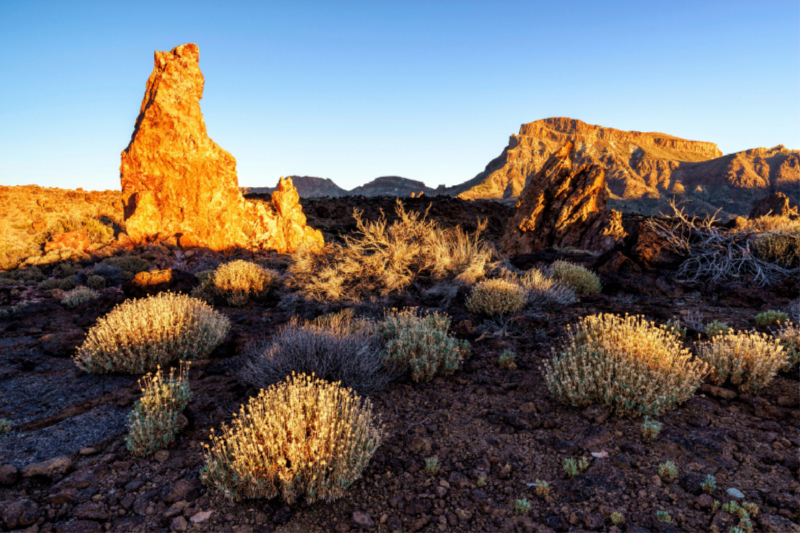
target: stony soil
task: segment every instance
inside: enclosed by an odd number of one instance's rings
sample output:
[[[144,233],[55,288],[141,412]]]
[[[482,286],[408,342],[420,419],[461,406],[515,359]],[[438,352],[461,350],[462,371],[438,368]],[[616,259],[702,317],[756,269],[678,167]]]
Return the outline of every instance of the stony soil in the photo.
[[[330,309],[294,302],[283,290],[267,301],[242,308],[217,307],[234,323],[228,338],[207,360],[193,364],[189,379],[195,397],[185,412],[189,423],[173,448],[146,459],[132,457],[124,447],[126,417],[139,393],[135,375],[94,376],[81,373],[69,358],[95,320],[124,299],[127,286],[104,289],[100,299],[70,310],[34,286],[0,285],[2,309],[26,299],[33,303],[0,320],[0,418],[10,419],[14,428],[0,437],[0,527],[38,532],[165,531],[301,532],[312,531],[580,531],[685,532],[725,531],[736,522],[720,509],[712,513],[713,501],[729,502],[737,491],[760,508],[755,530],[772,533],[800,531],[800,429],[800,383],[797,372],[782,374],[754,396],[706,385],[682,408],[659,417],[665,428],[651,444],[642,440],[640,419],[619,419],[597,405],[580,411],[554,402],[545,387],[540,364],[562,340],[565,327],[580,317],[597,312],[636,313],[660,322],[697,312],[739,328],[756,328],[753,316],[762,309],[779,309],[800,294],[797,279],[766,290],[742,280],[717,287],[677,283],[672,269],[610,268],[612,258],[550,250],[512,260],[519,268],[564,257],[600,269],[605,286],[602,294],[584,298],[572,307],[511,316],[502,329],[465,310],[463,289],[446,310],[452,318],[452,333],[471,342],[472,355],[460,372],[424,385],[402,380],[372,398],[386,428],[386,437],[363,476],[340,501],[288,507],[279,500],[230,503],[199,483],[198,474],[210,428],[216,428],[256,391],[235,379],[239,351],[249,340],[270,335],[296,313],[310,318]],[[352,230],[351,207],[360,206],[370,218],[382,209],[391,217],[394,200],[345,198],[304,201],[310,224],[335,239]],[[479,217],[489,218],[488,238],[499,238],[510,208],[497,204],[436,198],[430,214],[442,222],[474,227]],[[196,272],[224,259],[221,255],[200,251],[190,254],[153,246],[141,252],[157,266]],[[589,470],[569,480],[561,468],[566,458],[589,457]],[[658,464],[671,460],[679,467],[678,479],[670,483],[657,477]],[[516,351],[518,369],[500,370],[496,358],[505,348]],[[386,305],[441,305],[415,297],[413,293],[391,299]],[[716,476],[718,489],[709,497],[699,487],[707,474]],[[531,484],[539,478],[552,486],[548,498],[538,498]],[[533,507],[526,516],[514,515],[514,502],[525,497]],[[281,269],[287,257],[266,255],[255,257]],[[439,473],[426,472],[425,458],[438,457]],[[408,200],[409,208],[425,209],[431,199]],[[656,521],[658,510],[670,512],[672,525]],[[616,527],[610,517],[616,510],[625,520]],[[690,329],[687,346],[701,337]]]

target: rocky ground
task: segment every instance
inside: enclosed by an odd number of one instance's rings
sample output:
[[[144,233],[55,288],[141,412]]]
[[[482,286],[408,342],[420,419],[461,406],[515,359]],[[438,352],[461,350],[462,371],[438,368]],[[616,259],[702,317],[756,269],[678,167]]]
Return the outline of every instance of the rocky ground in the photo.
[[[465,310],[463,289],[447,308],[456,336],[471,342],[472,355],[459,372],[428,384],[396,383],[372,399],[386,427],[386,437],[362,478],[336,503],[287,506],[278,500],[230,503],[200,484],[198,474],[210,428],[216,428],[256,391],[234,378],[239,353],[249,340],[270,335],[296,313],[310,318],[330,309],[293,301],[283,289],[263,303],[242,308],[217,307],[233,321],[229,337],[207,360],[194,364],[189,376],[194,398],[185,413],[189,423],[174,447],[146,459],[132,457],[124,447],[127,416],[140,392],[134,375],[95,376],[80,372],[69,357],[96,320],[135,291],[130,285],[105,288],[98,299],[70,310],[32,284],[0,284],[0,309],[7,309],[23,300],[32,302],[0,320],[0,417],[11,421],[12,429],[0,436],[0,524],[7,530],[73,532],[132,531],[231,531],[235,532],[376,531],[579,531],[684,532],[726,531],[738,521],[712,504],[742,499],[759,505],[756,532],[800,532],[800,428],[800,385],[797,372],[781,374],[755,396],[706,385],[681,408],[659,417],[664,429],[651,444],[642,439],[640,419],[619,419],[597,405],[579,411],[554,402],[544,383],[541,365],[564,336],[565,327],[585,315],[601,312],[641,314],[660,323],[674,317],[718,319],[738,329],[757,328],[752,317],[763,309],[781,309],[800,294],[798,279],[765,290],[742,279],[716,287],[676,282],[673,259],[645,236],[602,256],[551,249],[511,260],[520,269],[564,257],[597,269],[605,285],[602,294],[583,298],[574,306],[511,316],[501,328]],[[384,198],[305,199],[303,207],[311,225],[335,241],[354,229],[352,207],[363,208],[368,219],[383,211],[391,218],[394,201]],[[488,218],[487,239],[498,240],[512,209],[495,203],[436,198],[429,214],[442,223],[474,228],[479,218]],[[138,251],[156,266],[194,273],[224,259],[220,254],[152,247]],[[589,469],[569,480],[562,469],[565,458],[588,457]],[[387,306],[440,306],[413,293],[386,301]],[[500,370],[496,358],[506,348],[517,353],[517,370]],[[668,460],[678,465],[679,475],[672,483],[658,477],[658,465]],[[267,255],[254,257],[280,270],[289,262],[287,256]],[[708,473],[716,477],[718,489],[709,496],[699,486]],[[514,515],[514,502],[525,497],[533,507],[526,516]],[[539,479],[550,483],[550,495],[540,499],[532,484]],[[190,290],[193,276],[175,276],[182,284],[163,288]],[[436,474],[426,471],[425,458],[438,457],[440,468]],[[407,200],[409,209],[426,209],[432,199]],[[673,524],[658,522],[656,511],[669,511]],[[690,328],[686,346],[703,337]],[[625,224],[635,230],[641,219],[630,215]],[[612,525],[612,512],[622,513],[623,523]]]

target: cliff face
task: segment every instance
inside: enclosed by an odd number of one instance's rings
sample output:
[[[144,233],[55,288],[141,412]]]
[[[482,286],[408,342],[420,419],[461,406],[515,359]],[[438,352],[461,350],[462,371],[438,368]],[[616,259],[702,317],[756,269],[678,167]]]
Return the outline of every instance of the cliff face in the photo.
[[[338,186],[330,178],[324,178],[305,176],[289,176],[301,197],[305,198],[318,197],[340,197],[348,195],[348,191]],[[242,187],[243,194],[270,194],[276,190],[276,188],[270,187]]]
[[[647,133],[619,130],[587,124],[579,120],[566,118],[549,118],[522,125],[518,135],[512,135],[506,148],[500,156],[489,163],[484,171],[462,186],[458,196],[464,199],[492,199],[516,197],[520,195],[526,184],[550,156],[567,143],[572,143],[582,164],[598,164],[606,168],[608,188],[613,195],[623,198],[638,198],[657,191],[669,183],[669,175],[683,162],[705,161],[723,155],[714,143],[687,140],[659,133]]]

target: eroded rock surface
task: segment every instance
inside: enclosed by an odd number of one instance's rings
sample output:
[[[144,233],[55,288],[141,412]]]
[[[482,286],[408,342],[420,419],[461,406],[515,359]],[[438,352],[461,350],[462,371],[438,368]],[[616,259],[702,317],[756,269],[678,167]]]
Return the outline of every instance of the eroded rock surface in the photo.
[[[235,158],[209,138],[200,107],[204,86],[204,78],[199,66],[199,48],[194,44],[185,44],[166,52],[155,52],[155,68],[149,79],[130,144],[122,153],[120,169],[127,235],[133,244],[171,239],[188,247],[202,246],[215,250],[237,248],[267,248],[289,253],[302,244],[318,247],[322,244],[322,234],[306,226],[297,192],[289,179],[281,179],[271,204],[247,202],[239,192]]]

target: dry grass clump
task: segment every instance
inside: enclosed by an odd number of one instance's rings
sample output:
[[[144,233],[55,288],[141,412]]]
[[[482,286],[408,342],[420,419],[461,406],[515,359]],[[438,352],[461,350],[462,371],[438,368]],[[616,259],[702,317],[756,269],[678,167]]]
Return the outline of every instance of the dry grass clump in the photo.
[[[252,262],[237,260],[228,263],[222,264],[215,270],[213,275],[207,278],[213,286],[214,292],[220,297],[225,299],[229,305],[239,307],[244,305],[252,299],[262,298],[270,289],[279,275]]]
[[[154,375],[149,373],[138,381],[143,393],[129,416],[129,432],[126,438],[127,448],[133,455],[143,457],[167,447],[173,442],[180,429],[180,415],[192,397],[187,378],[188,367],[182,367],[177,377],[174,376],[174,369],[170,370],[169,378],[165,379],[160,367]]]
[[[450,324],[450,318],[443,314],[435,313],[424,316],[418,316],[415,309],[405,309],[401,311],[393,310],[387,313],[385,320],[378,327],[381,334],[386,340],[385,350],[387,365],[396,365],[401,369],[409,369],[413,381],[431,381],[436,374],[449,374],[458,369],[464,358],[469,356],[470,350],[468,342],[450,337],[447,332]]]
[[[322,253],[317,253],[302,249],[293,255],[293,261],[288,270],[292,277],[292,283],[308,298],[326,301],[358,301],[376,295],[383,297],[406,288],[417,278],[423,276],[432,279],[454,279],[460,283],[471,285],[484,276],[486,267],[492,256],[492,251],[479,236],[486,226],[484,221],[475,233],[469,235],[459,227],[446,229],[440,228],[436,222],[427,219],[427,213],[406,212],[400,200],[395,211],[400,219],[388,226],[384,216],[375,221],[363,221],[359,210],[353,210],[357,226],[356,237],[345,237],[345,245],[328,244]]]
[[[800,327],[790,322],[789,322],[778,331],[775,337],[778,342],[782,345],[786,353],[788,367],[793,368],[800,363]]]
[[[617,413],[626,416],[654,415],[670,409],[691,397],[701,383],[707,366],[701,361],[692,361],[690,353],[683,348],[678,338],[664,328],[640,317],[605,314],[585,317],[568,331],[568,337],[559,354],[555,352],[552,360],[543,364],[548,388],[558,400],[575,407],[597,403],[612,406]]]
[[[562,260],[558,260],[553,263],[551,267],[553,271],[553,277],[575,289],[578,293],[585,294],[595,294],[600,292],[601,288],[601,284],[599,279],[596,274],[581,266]]]
[[[501,279],[492,279],[479,282],[474,286],[471,294],[466,302],[467,309],[474,313],[490,315],[503,315],[521,310],[527,304],[527,294],[524,288],[517,284]]]
[[[232,500],[255,498],[271,499],[279,495],[289,504],[304,496],[308,504],[320,500],[330,502],[344,495],[347,488],[360,477],[383,438],[383,428],[369,400],[360,398],[349,389],[304,375],[295,375],[262,391],[242,407],[229,426],[223,425],[220,436],[212,434],[201,475],[203,482],[216,488]]]
[[[99,295],[96,291],[90,288],[82,286],[80,286],[67,292],[61,302],[61,304],[71,308],[74,308],[82,304],[97,298]]]
[[[527,291],[527,296],[528,304],[535,309],[547,308],[558,305],[569,305],[577,302],[578,300],[574,289],[549,275],[545,272],[536,268],[532,268],[521,275],[516,277],[517,282]]]
[[[79,348],[75,357],[76,364],[86,372],[101,373],[113,372],[140,373],[156,370],[160,365],[168,366],[180,360],[189,361],[205,357],[221,343],[230,328],[230,321],[203,302],[189,296],[167,292],[141,299],[125,301],[99,320],[89,332],[84,342]]]
[[[752,392],[768,383],[786,363],[786,353],[782,345],[768,335],[750,332],[732,332],[713,337],[711,341],[703,343],[699,346],[698,357],[707,363],[710,371],[709,380],[719,386],[727,382],[737,386],[743,392]]]
[[[384,366],[383,345],[382,340],[366,322],[355,319],[351,309],[346,311],[322,317],[313,322],[301,323],[295,319],[281,329],[267,342],[256,343],[249,346],[244,353],[245,362],[239,372],[240,378],[261,389],[282,381],[293,373],[312,375],[330,382],[338,382],[362,395],[369,395],[384,388],[392,377]]]
[[[91,244],[101,244],[109,242],[114,239],[114,231],[112,227],[104,224],[95,218],[87,217],[66,217],[56,221],[45,230],[34,237],[33,242],[39,245],[43,245],[59,234],[81,230],[85,231]]]

